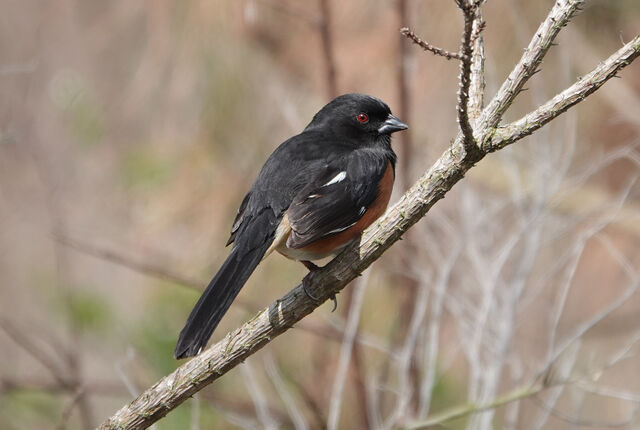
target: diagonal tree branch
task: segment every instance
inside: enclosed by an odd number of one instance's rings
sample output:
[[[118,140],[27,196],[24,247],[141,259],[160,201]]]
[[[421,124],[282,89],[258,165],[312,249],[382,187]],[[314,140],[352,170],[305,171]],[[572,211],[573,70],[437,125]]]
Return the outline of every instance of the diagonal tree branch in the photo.
[[[209,348],[162,379],[103,423],[100,429],[139,429],[148,427],[207,385],[230,370],[295,324],[345,287],[392,245],[459,181],[471,167],[488,153],[515,142],[534,131],[596,90],[640,55],[640,35],[628,43],[588,75],[523,119],[504,127],[494,128],[523,85],[534,73],[561,27],[565,25],[582,4],[580,0],[558,0],[550,14],[538,30],[524,55],[491,103],[483,110],[475,125],[474,137],[482,146],[472,154],[465,152],[463,135],[459,135],[451,146],[387,213],[364,232],[359,243],[351,246],[320,270],[311,273],[304,279],[311,295],[321,298],[318,302],[312,301],[299,285],[246,323]],[[482,61],[476,63],[481,68]]]
[[[210,383],[233,368],[314,310],[321,303],[314,303],[303,291],[300,284],[239,328],[230,333],[223,339],[161,380],[119,411],[102,425],[99,429],[137,429],[146,428]],[[463,146],[457,141],[408,192],[384,216],[365,231],[359,243],[352,246],[322,269],[307,275],[308,290],[323,303],[354,279],[394,243],[461,179],[476,161],[461,157]],[[569,88],[572,97],[559,97],[561,101],[549,102],[534,112],[536,117],[548,118],[547,122],[593,92],[619,71],[640,55],[640,36],[637,36],[585,77]],[[530,125],[524,118],[509,126],[498,129],[486,128],[477,132],[475,136],[482,136],[483,153],[501,148],[514,142],[543,125]],[[553,117],[543,115],[544,112],[554,112]]]

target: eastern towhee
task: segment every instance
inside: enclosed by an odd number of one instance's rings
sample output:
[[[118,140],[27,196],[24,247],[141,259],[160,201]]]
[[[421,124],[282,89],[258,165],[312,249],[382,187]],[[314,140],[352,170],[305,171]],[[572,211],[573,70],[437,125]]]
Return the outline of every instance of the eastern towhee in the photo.
[[[285,141],[271,154],[241,204],[232,227],[228,245],[234,243],[231,252],[196,304],[180,334],[174,354],[177,359],[197,355],[208,341],[213,331],[249,277],[261,260],[275,250],[289,258],[302,261],[309,269],[316,267],[310,261],[336,254],[353,241],[386,210],[394,183],[396,155],[391,147],[391,133],[409,128],[406,124],[391,114],[389,107],[379,99],[361,94],[345,94],[334,99],[318,112],[303,132]]]

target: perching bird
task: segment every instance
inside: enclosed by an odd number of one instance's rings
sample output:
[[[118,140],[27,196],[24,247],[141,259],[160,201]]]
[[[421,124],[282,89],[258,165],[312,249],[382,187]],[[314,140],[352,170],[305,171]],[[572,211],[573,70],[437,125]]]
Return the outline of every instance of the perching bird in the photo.
[[[337,254],[351,242],[358,239],[362,232],[386,210],[394,183],[396,155],[391,147],[391,134],[409,127],[393,115],[386,103],[372,96],[354,93],[339,96],[323,107],[301,133],[285,141],[269,157],[240,206],[227,245],[234,243],[231,252],[196,304],[180,334],[174,353],[176,359],[197,355],[207,343],[212,333],[249,277],[261,260],[275,250],[289,258],[302,261],[309,269],[316,267],[310,261]]]

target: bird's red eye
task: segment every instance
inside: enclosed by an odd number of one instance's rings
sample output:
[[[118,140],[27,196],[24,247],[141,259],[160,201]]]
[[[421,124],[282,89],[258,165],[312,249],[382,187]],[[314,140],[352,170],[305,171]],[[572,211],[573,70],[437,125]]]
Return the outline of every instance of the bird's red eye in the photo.
[[[369,118],[367,114],[362,112],[363,113],[359,113],[356,118],[361,123],[367,123],[369,120]]]

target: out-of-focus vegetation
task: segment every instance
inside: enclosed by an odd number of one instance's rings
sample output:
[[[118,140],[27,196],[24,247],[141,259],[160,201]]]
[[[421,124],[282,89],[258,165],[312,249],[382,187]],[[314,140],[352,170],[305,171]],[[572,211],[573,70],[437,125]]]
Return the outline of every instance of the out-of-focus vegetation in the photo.
[[[198,290],[87,254],[54,240],[59,233],[123,257],[206,283],[227,255],[224,245],[237,207],[264,160],[281,141],[300,131],[328,98],[322,42],[315,22],[322,17],[318,3],[273,0],[152,2],[65,0],[53,2],[4,0],[0,30],[0,338],[0,429],[81,428],[96,424],[179,364],[171,357],[177,335],[198,295]],[[406,387],[425,391],[409,398],[403,417],[442,410],[470,399],[486,399],[527,381],[545,359],[546,349],[621,295],[640,272],[640,111],[640,65],[634,64],[596,95],[527,141],[487,158],[414,229],[372,268],[360,318],[359,334],[341,402],[340,428],[383,427]],[[326,306],[157,424],[157,429],[295,427],[294,409],[312,429],[326,426],[345,322],[351,305],[350,292],[340,296],[338,312]],[[331,3],[331,26],[339,92],[370,92],[398,109],[399,28],[408,25],[432,43],[455,51],[462,22],[453,1],[409,0],[409,22],[400,22],[394,2],[357,0]],[[640,31],[640,4],[635,0],[593,0],[565,31],[514,109],[523,114],[586,72]],[[411,154],[400,153],[399,167],[415,180],[446,147],[457,130],[455,110],[458,64],[426,54],[412,46],[406,60],[410,94]],[[623,420],[639,404],[571,388],[553,398],[541,396],[487,415],[453,422],[451,428],[524,427],[566,428],[568,419],[607,423]],[[489,0],[485,6],[488,98],[493,94],[552,5],[553,1]],[[634,355],[640,299],[632,293],[626,302],[583,335],[572,358],[574,372],[598,369],[625,344]],[[305,273],[303,266],[274,255],[261,264],[213,336],[214,342],[297,283]],[[630,359],[603,373],[603,384],[628,392],[640,392],[638,360]],[[426,310],[408,361],[401,359],[416,302]],[[453,261],[450,273],[443,270],[444,261]],[[627,428],[640,425],[632,416]],[[425,287],[425,301],[415,299]],[[404,191],[397,186],[393,201]]]

